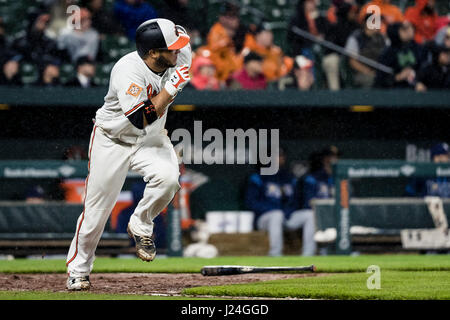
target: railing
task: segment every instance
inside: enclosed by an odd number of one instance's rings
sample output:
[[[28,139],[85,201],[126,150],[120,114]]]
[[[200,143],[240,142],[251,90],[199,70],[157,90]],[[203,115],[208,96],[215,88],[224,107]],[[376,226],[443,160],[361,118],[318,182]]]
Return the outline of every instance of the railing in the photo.
[[[450,107],[450,91],[431,91],[420,93],[410,90],[382,90],[346,89],[336,92],[325,90],[299,91],[294,89],[280,91],[276,90],[252,91],[199,91],[187,89],[175,100],[174,104],[183,105],[194,105],[198,107],[268,107],[275,108],[332,107],[368,106],[379,107],[406,108],[417,108],[430,107],[445,108]],[[18,87],[0,87],[0,104],[20,106],[65,106],[100,107],[103,103],[107,91],[106,87],[84,89],[76,88],[60,88]]]

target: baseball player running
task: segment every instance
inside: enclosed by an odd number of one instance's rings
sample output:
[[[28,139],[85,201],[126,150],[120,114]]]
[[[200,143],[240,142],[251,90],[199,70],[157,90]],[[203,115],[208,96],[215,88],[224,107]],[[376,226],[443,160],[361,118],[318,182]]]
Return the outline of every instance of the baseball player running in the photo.
[[[167,108],[177,95],[190,80],[189,73],[192,58],[189,37],[183,28],[166,19],[152,19],[141,24],[136,31],[136,44],[137,50],[122,57],[114,66],[111,73],[108,93],[105,97],[103,106],[97,111],[90,140],[88,174],[85,184],[86,188],[85,192],[84,209],[77,222],[76,231],[69,250],[66,263],[68,273],[67,290],[85,290],[91,287],[89,275],[93,267],[96,248],[108,218],[122,188],[129,170],[135,171],[142,175],[146,185],[143,197],[131,217],[128,226],[128,234],[135,240],[137,256],[144,261],[152,261],[156,254],[156,248],[151,238],[153,231],[153,220],[170,202],[180,187],[178,182],[179,170],[177,158],[171,142],[164,129],[167,116]]]

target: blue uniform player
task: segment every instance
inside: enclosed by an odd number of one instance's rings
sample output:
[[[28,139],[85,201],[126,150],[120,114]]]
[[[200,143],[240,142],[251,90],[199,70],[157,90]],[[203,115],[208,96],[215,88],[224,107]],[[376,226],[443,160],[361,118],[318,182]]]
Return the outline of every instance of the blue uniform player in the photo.
[[[262,175],[258,173],[253,174],[249,179],[246,197],[246,201],[247,207],[255,213],[256,228],[260,230],[266,230],[269,235],[269,256],[278,256],[282,255],[283,247],[283,229],[295,230],[299,228],[303,229],[303,242],[302,255],[307,256],[314,255],[316,250],[316,245],[314,239],[315,226],[314,217],[312,210],[298,210],[299,206],[299,199],[297,196],[297,180],[285,167],[285,156],[280,149],[279,165],[280,169],[276,175]]]
[[[414,179],[407,185],[406,190],[407,195],[412,196],[418,197],[433,196],[437,196],[443,198],[450,198],[450,180],[445,177],[437,177],[439,178],[421,179]],[[431,158],[434,163],[445,163],[450,162],[450,155],[449,144],[442,142],[435,145],[431,148]]]
[[[330,146],[316,154],[311,155],[310,160],[310,171],[302,178],[302,209],[311,209],[311,199],[323,199],[332,198],[334,195],[334,183],[332,175],[332,164],[337,161],[339,153],[338,149],[334,146]]]

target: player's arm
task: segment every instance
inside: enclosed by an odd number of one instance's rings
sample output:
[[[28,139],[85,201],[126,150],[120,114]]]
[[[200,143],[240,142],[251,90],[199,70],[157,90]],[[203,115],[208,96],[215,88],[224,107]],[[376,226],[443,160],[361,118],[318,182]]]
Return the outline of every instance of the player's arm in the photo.
[[[155,96],[151,98],[151,100],[147,102],[148,106],[145,106],[142,112],[143,127],[145,127],[150,124],[165,113],[167,106],[174,100],[174,96],[170,95],[168,91],[163,88],[160,93]],[[136,120],[140,122],[140,119]]]
[[[169,78],[169,79],[160,93],[148,100],[144,103],[143,116],[143,123],[144,127],[150,124],[160,117],[165,113],[168,106],[174,99],[176,96],[184,87],[190,80],[189,70],[189,66],[185,64],[176,68]],[[137,121],[141,121],[138,118]]]
[[[122,107],[124,114],[127,118],[136,128],[141,129],[155,121],[164,114],[167,107],[187,83],[190,80],[188,67],[183,65],[175,69],[161,92],[149,100],[146,94],[145,87],[142,80],[137,77],[119,78],[117,86],[119,102]],[[127,90],[122,88],[129,88]]]

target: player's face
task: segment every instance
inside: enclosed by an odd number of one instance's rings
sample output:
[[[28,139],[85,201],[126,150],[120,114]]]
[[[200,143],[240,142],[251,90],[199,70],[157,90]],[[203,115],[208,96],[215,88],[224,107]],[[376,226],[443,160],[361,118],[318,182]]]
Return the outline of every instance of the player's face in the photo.
[[[181,50],[165,50],[163,51],[159,51],[159,55],[156,61],[159,67],[166,69],[168,68],[175,67],[177,62],[177,58],[180,51]]]

